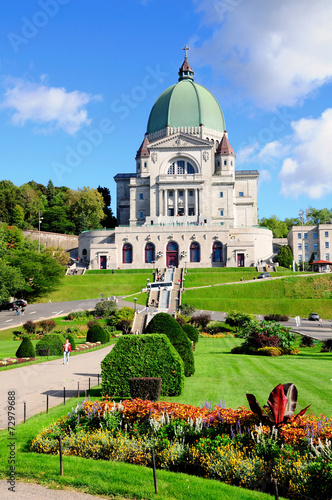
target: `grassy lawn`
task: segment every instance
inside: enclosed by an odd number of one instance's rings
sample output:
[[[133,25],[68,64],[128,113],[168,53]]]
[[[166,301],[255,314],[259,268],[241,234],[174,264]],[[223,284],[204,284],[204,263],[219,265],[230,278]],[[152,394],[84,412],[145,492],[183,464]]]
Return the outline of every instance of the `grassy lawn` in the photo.
[[[82,276],[65,276],[62,281],[62,286],[57,290],[40,299],[39,302],[44,303],[49,301],[56,302],[76,300],[82,300],[90,298],[99,298],[102,293],[105,297],[114,295],[119,296],[134,294],[138,293],[146,284],[147,278],[153,279],[152,271],[149,270],[133,273],[122,271],[115,272],[114,274],[101,272],[97,274],[92,273],[87,273]]]
[[[311,403],[309,413],[319,414],[324,413],[328,416],[332,417],[331,382],[331,369],[332,353],[319,353],[321,345],[317,342],[315,348],[300,348],[300,355],[273,357],[240,355],[230,354],[231,347],[241,344],[241,339],[227,338],[221,339],[205,338],[201,337],[196,345],[195,356],[195,363],[196,371],[194,376],[185,379],[184,391],[179,397],[169,398],[167,400],[190,404],[197,406],[201,406],[207,401],[213,405],[225,402],[226,407],[236,408],[243,405],[248,407],[246,392],[255,394],[261,404],[265,404],[272,389],[277,385],[292,382],[297,386],[299,407],[303,408]]]
[[[64,476],[59,475],[59,456],[43,455],[29,452],[29,446],[32,438],[42,429],[62,415],[67,413],[80,399],[74,398],[67,401],[66,405],[62,405],[50,410],[49,415],[41,414],[27,420],[26,424],[21,424],[16,427],[15,435],[16,455],[16,479],[47,485],[53,489],[78,489],[82,492],[125,500],[126,499],[155,499],[152,470],[145,467],[121,463],[84,459],[79,457],[65,456],[63,460]],[[216,481],[183,474],[157,470],[158,496],[161,500],[214,500],[218,498],[225,500],[271,500],[271,496],[263,493],[241,489]],[[5,479],[8,472],[7,463],[9,454],[8,443],[8,432],[3,430],[0,434],[0,478]]]
[[[310,312],[317,312],[324,318],[332,318],[332,276],[326,275],[314,275],[306,277],[290,277],[278,280],[259,280],[255,282],[221,286],[214,286],[210,276],[217,277],[213,274],[208,274],[202,277],[200,273],[195,273],[191,277],[191,270],[185,280],[185,287],[202,286],[202,280],[211,287],[192,290],[187,290],[182,296],[182,303],[188,303],[199,309],[222,311],[228,311],[235,310],[243,312],[263,315],[271,313],[280,313],[293,317],[297,315],[307,317]]]

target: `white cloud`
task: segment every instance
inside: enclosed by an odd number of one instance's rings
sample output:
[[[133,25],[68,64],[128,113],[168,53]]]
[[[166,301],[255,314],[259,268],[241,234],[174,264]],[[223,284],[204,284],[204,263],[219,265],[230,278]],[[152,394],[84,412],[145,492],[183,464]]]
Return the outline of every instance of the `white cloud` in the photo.
[[[279,173],[279,178],[281,182],[281,192],[284,196],[293,197],[297,197],[300,195],[306,195],[312,199],[317,199],[332,193],[332,143],[331,139],[332,131],[332,107],[323,112],[321,116],[316,119],[310,118],[305,118],[292,122],[293,135],[291,139],[292,143],[292,154],[285,158]]]
[[[34,83],[20,79],[12,80],[8,82],[4,98],[1,104],[1,108],[12,110],[11,124],[23,126],[26,122],[30,122],[40,125],[40,131],[50,131],[56,129],[62,129],[69,134],[73,134],[91,121],[88,117],[86,106],[90,101],[100,100],[100,96],[94,96],[78,91],[67,92],[65,88],[50,87],[45,85],[46,75],[42,75],[41,83]]]
[[[251,145],[247,145],[242,148],[237,155],[237,164],[252,163],[256,163],[258,169],[261,163],[262,164],[273,166],[282,159],[289,153],[290,146],[287,142],[287,137],[282,140],[277,140],[266,143],[260,150],[260,144],[257,142]]]
[[[242,97],[252,99],[257,106],[267,109],[274,109],[279,106],[292,106],[301,101],[313,91],[331,79],[332,75],[332,32],[331,28],[332,4],[331,0],[317,0],[313,3],[309,0],[279,0],[278,2],[262,0],[194,0],[198,11],[203,12],[203,23],[216,25],[211,37],[189,54],[193,64],[211,65],[217,77],[222,77],[222,81],[227,81],[241,91]]]

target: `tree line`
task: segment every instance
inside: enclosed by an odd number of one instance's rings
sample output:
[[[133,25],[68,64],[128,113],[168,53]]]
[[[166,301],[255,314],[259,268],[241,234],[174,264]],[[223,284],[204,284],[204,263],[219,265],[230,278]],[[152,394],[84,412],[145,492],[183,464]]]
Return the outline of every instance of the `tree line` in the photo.
[[[100,186],[96,189],[85,187],[74,190],[64,186],[55,187],[52,181],[48,182],[47,186],[31,181],[18,187],[8,180],[2,180],[0,184],[0,222],[22,229],[38,229],[41,220],[41,230],[59,233],[70,234],[79,234],[83,231],[105,227],[112,228],[117,226],[117,221],[112,212],[110,192],[108,188]]]
[[[274,238],[286,238],[293,225],[294,226],[302,226],[302,220],[300,217],[294,218],[285,218],[285,220],[282,220],[275,215],[270,216],[272,217],[259,219],[259,224],[261,227],[265,227],[271,230]],[[321,209],[317,209],[312,207],[308,207],[304,212],[303,219],[303,224],[306,225],[331,224],[332,220],[332,209],[325,208]]]

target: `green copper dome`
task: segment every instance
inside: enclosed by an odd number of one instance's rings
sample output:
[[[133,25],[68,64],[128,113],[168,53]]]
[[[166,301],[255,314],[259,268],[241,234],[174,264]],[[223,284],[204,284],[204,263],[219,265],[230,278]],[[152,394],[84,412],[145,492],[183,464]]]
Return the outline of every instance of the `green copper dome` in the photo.
[[[180,77],[178,82],[167,89],[159,96],[152,109],[148,120],[147,133],[150,134],[165,128],[168,124],[172,127],[191,127],[203,125],[206,127],[223,132],[226,128],[223,113],[218,102],[211,92],[204,87],[198,84],[193,81],[193,72],[186,58],[179,72]]]

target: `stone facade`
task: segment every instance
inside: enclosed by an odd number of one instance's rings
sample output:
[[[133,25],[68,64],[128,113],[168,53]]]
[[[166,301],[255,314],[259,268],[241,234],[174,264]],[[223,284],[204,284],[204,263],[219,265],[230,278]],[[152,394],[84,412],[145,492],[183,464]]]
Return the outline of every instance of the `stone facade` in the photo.
[[[79,236],[79,257],[91,268],[124,268],[175,267],[251,266],[260,261],[269,262],[273,254],[271,231],[257,226],[257,183],[259,175],[258,170],[235,170],[235,154],[229,142],[222,111],[214,96],[203,87],[193,82],[193,72],[186,58],[179,72],[179,82],[165,91],[156,102],[150,114],[147,132],[136,156],[136,172],[118,174],[114,177],[117,187],[117,215],[119,227],[111,231],[104,230],[85,232]],[[160,124],[167,124],[159,129]]]
[[[320,224],[318,225],[313,225],[293,226],[287,237],[288,244],[292,250],[294,259],[297,264],[303,261],[309,262],[312,253],[314,253],[314,260],[323,260],[330,261],[332,257],[332,224]]]

